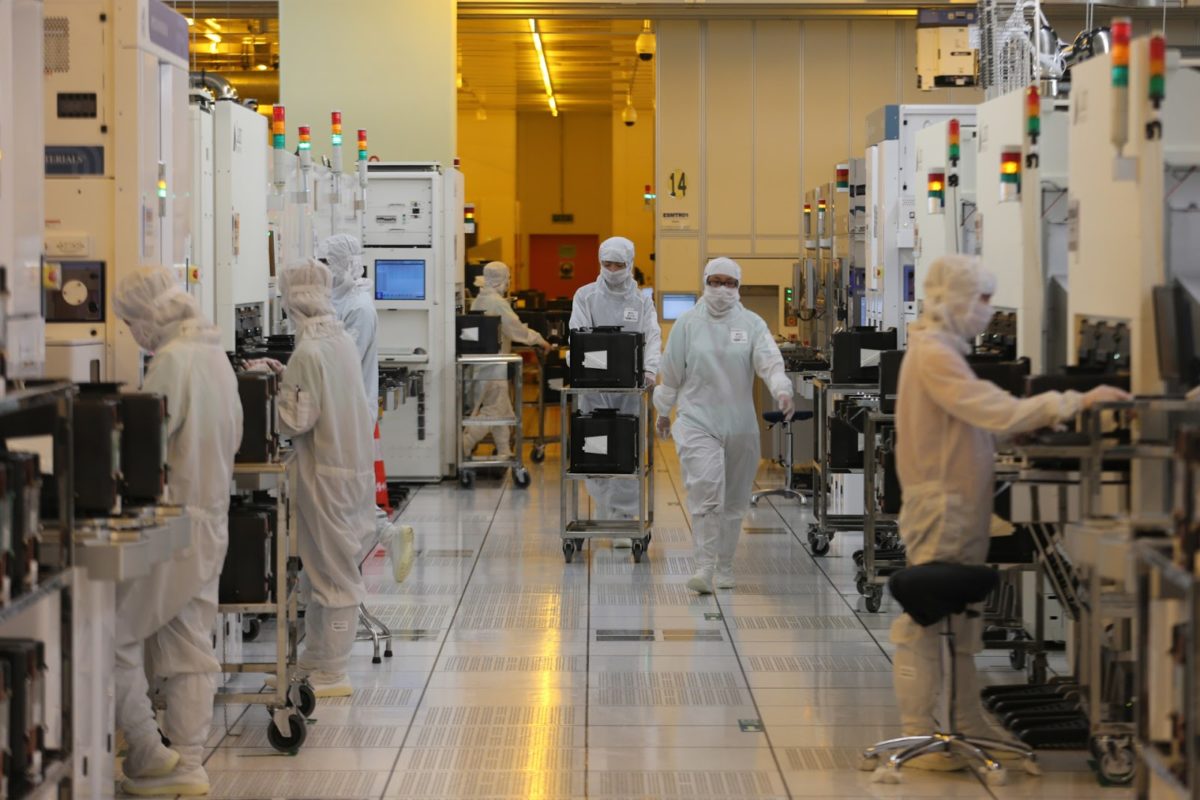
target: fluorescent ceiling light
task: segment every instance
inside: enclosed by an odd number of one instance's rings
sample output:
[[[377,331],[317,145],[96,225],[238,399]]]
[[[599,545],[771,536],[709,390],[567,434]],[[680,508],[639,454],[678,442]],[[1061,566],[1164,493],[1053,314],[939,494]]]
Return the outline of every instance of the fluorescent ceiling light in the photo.
[[[544,48],[536,20],[531,18],[528,22],[532,39],[538,58],[539,66],[548,103],[553,116],[558,116],[558,109]]]
[[[215,44],[216,43],[220,43],[222,39],[220,35],[216,33],[210,32],[205,33],[205,37]]]

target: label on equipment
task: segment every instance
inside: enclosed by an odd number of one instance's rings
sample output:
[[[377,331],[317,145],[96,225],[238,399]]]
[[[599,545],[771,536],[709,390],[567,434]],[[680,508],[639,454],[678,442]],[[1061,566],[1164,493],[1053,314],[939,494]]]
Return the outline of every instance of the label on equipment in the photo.
[[[583,452],[587,454],[596,455],[608,455],[608,436],[591,436],[589,437],[584,437]]]
[[[608,351],[585,351],[583,359],[583,367],[587,369],[608,370]]]
[[[639,313],[637,309],[629,308],[625,308],[623,318],[627,322],[637,322],[639,319]]]
[[[478,327],[468,327],[462,329],[460,333],[460,338],[462,341],[473,342],[477,342],[480,340],[479,329]]]
[[[735,329],[730,330],[730,340],[732,344],[746,344],[749,340],[747,331],[743,329]]]
[[[1068,203],[1067,225],[1068,249],[1069,253],[1077,253],[1079,249],[1080,233],[1080,228],[1079,215],[1080,209],[1078,199],[1071,198]]]

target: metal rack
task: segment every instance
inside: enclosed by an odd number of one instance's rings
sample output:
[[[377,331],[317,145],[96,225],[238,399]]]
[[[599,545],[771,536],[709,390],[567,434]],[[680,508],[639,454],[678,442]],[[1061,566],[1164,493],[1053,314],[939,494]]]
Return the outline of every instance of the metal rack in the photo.
[[[520,353],[527,351],[534,355],[537,375],[537,398],[536,402],[538,431],[536,436],[528,438],[531,446],[530,457],[534,463],[542,463],[545,458],[545,446],[558,439],[546,435],[545,413],[547,408],[545,399],[546,385],[546,362],[547,354],[539,347],[514,347],[514,352]],[[522,420],[523,428],[523,415],[518,412],[517,417]]]
[[[560,478],[560,527],[564,557],[567,563],[571,562],[575,553],[581,551],[585,540],[592,538],[629,538],[632,542],[631,552],[635,563],[640,563],[651,542],[654,514],[653,434],[650,414],[651,390],[644,388],[614,389],[586,389],[564,388],[560,400],[562,452]],[[628,474],[586,473],[572,472],[569,467],[571,449],[570,436],[570,420],[573,398],[594,394],[632,396],[639,396],[638,455],[635,472]],[[637,481],[639,485],[639,510],[637,520],[600,520],[580,518],[579,483],[588,479]]]
[[[903,555],[898,558],[877,558],[877,539],[884,533],[894,547],[899,547],[898,515],[883,513],[877,498],[877,480],[879,461],[877,454],[881,448],[890,447],[891,437],[894,432],[895,415],[871,411],[867,416],[865,429],[864,478],[864,514],[862,559],[856,583],[859,594],[865,597],[867,610],[872,613],[880,611],[884,587],[889,574],[905,566]]]
[[[488,355],[462,355],[457,357],[457,399],[456,403],[457,425],[456,430],[462,433],[468,427],[493,427],[508,426],[514,428],[513,454],[511,458],[469,458],[464,452],[460,442],[456,447],[456,463],[461,487],[468,488],[474,486],[475,472],[480,469],[511,469],[514,482],[519,488],[527,488],[530,483],[530,476],[523,463],[524,440],[522,419],[523,407],[523,358],[512,353]],[[495,379],[477,377],[474,373],[482,368],[501,367],[507,369],[513,390],[513,416],[496,418],[464,415],[464,407],[469,396],[468,385],[482,383]]]
[[[1140,768],[1137,772],[1135,796],[1140,800],[1163,797],[1198,799],[1200,795],[1200,720],[1197,716],[1200,698],[1200,577],[1176,564],[1170,557],[1170,545],[1152,541],[1141,541],[1136,548],[1137,591],[1136,610],[1137,643],[1136,650],[1136,755]],[[1153,656],[1150,651],[1151,640],[1152,604],[1170,600],[1179,610],[1178,624],[1183,635],[1176,640],[1177,649],[1173,654],[1182,668],[1182,685],[1178,686],[1174,710],[1179,716],[1176,720],[1179,729],[1174,753],[1154,735],[1151,715],[1154,704],[1148,666]],[[1162,693],[1167,687],[1157,686],[1152,689]],[[1178,748],[1179,738],[1184,742],[1183,749]]]
[[[265,705],[271,717],[266,738],[277,751],[293,753],[299,750],[307,737],[307,719],[316,708],[316,698],[310,684],[294,677],[299,635],[297,590],[299,578],[298,542],[291,496],[295,472],[295,453],[287,450],[276,463],[237,463],[234,467],[234,486],[238,492],[273,492],[276,502],[276,525],[274,545],[274,600],[264,603],[220,604],[219,613],[275,616],[276,621],[274,661],[264,662],[222,663],[224,673],[275,674],[275,685],[264,690],[242,691],[221,689],[216,696],[216,703],[228,705]]]
[[[864,400],[864,405],[871,406],[877,404],[879,388],[877,384],[836,384],[826,377],[814,377],[812,381],[814,392],[814,418],[816,426],[816,443],[817,457],[815,466],[816,478],[814,482],[814,522],[810,524],[807,534],[809,547],[814,556],[822,556],[828,553],[835,532],[855,532],[864,530],[865,514],[833,514],[830,510],[833,470],[831,466],[831,436],[830,432],[832,400],[837,397],[847,398],[857,396]],[[839,470],[839,474],[850,474],[861,470]]]

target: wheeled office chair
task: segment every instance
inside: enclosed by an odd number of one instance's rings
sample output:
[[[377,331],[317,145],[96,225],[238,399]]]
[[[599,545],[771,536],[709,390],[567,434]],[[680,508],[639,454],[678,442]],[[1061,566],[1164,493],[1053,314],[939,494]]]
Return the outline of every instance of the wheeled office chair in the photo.
[[[803,504],[807,502],[805,497],[799,492],[791,488],[791,483],[793,476],[793,435],[791,427],[793,423],[810,420],[814,416],[812,411],[796,411],[790,420],[785,420],[782,411],[769,411],[762,414],[764,421],[768,423],[768,428],[772,429],[777,425],[781,425],[783,433],[783,453],[776,461],[783,466],[785,475],[785,486],[754,493],[751,498],[751,504],[756,506],[762,497],[781,497],[796,500]]]
[[[955,707],[955,636],[951,627],[952,618],[959,614],[977,614],[967,606],[984,601],[997,585],[999,575],[990,567],[940,563],[930,563],[901,569],[890,578],[889,587],[894,598],[917,623],[927,627],[941,623],[941,665],[943,684],[939,723],[943,728],[926,735],[903,737],[881,742],[864,751],[860,768],[874,769],[876,782],[899,783],[901,767],[912,758],[935,753],[950,753],[962,757],[968,765],[977,767],[984,779],[991,785],[1003,784],[1006,776],[1004,768],[989,751],[1013,753],[1022,757],[1025,770],[1032,775],[1041,774],[1034,752],[1022,744],[972,737],[956,732]]]

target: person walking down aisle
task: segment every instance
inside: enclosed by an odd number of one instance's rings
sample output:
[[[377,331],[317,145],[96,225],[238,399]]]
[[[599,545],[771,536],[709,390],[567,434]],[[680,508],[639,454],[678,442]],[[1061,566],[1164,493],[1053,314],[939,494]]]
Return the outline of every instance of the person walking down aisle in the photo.
[[[686,582],[689,589],[701,594],[712,592],[715,571],[717,588],[734,588],[733,559],[760,459],[759,429],[752,392],[755,373],[766,383],[780,410],[790,419],[794,410],[793,387],[785,372],[783,358],[764,320],[740,304],[741,266],[726,257],[710,260],[704,271],[704,299],[679,317],[670,334],[661,367],[661,382],[654,393],[658,434],[664,439],[673,433],[669,413],[677,404],[678,414],[673,430],[693,528],[696,573]]]
[[[597,280],[578,289],[575,294],[569,326],[572,330],[605,326],[643,334],[643,367],[645,387],[654,386],[661,359],[661,333],[653,300],[642,293],[633,277],[634,243],[620,236],[604,240],[599,249],[601,269]],[[635,519],[638,512],[639,485],[635,482],[588,479],[585,486],[595,502],[597,519]],[[586,413],[599,409],[614,409],[623,414],[638,415],[640,403],[638,397],[626,395],[584,395],[580,401],[580,409]],[[631,547],[631,539],[616,539],[614,546]]]
[[[500,353],[510,353],[512,342],[536,346],[548,352],[550,345],[542,336],[522,323],[506,297],[510,282],[510,271],[507,265],[499,261],[486,264],[483,273],[484,283],[470,310],[500,317]],[[477,377],[488,377],[475,386],[479,394],[471,416],[490,418],[508,418],[515,414],[510,395],[506,367],[501,365],[477,370]],[[463,455],[469,458],[478,444],[490,431],[496,448],[496,458],[503,459],[512,458],[511,433],[509,426],[499,425],[493,427],[469,426],[462,436]]]
[[[1127,392],[1104,385],[1086,393],[1048,392],[1021,400],[974,374],[966,359],[973,341],[984,332],[994,313],[990,301],[996,278],[980,269],[976,259],[950,255],[934,262],[925,281],[925,302],[921,317],[909,330],[908,349],[900,369],[896,410],[897,470],[904,497],[898,524],[910,566],[936,562],[983,565],[988,552],[994,478],[995,437],[1031,431],[1064,421],[1095,403],[1128,399]],[[897,647],[894,659],[894,683],[904,735],[923,735],[935,730],[934,715],[941,683],[938,627],[923,628],[905,613],[892,624],[891,637]],[[959,730],[968,736],[997,738],[986,721],[980,704],[974,655],[982,649],[980,618],[956,615],[955,706]],[[939,770],[962,769],[960,759],[932,753],[907,762],[912,767]]]
[[[183,505],[190,521],[191,546],[145,577],[118,584],[116,592],[115,663],[116,722],[129,744],[123,766],[125,793],[136,795],[207,795],[210,781],[202,763],[213,716],[214,674],[220,671],[211,636],[217,614],[219,579],[228,544],[229,487],[242,432],[242,412],[235,374],[220,344],[220,332],[201,315],[196,301],[179,286],[173,271],[161,266],[138,269],[120,283],[114,302],[116,313],[125,321],[139,347],[153,355],[143,380],[142,390],[166,396],[168,415],[167,459],[171,501]],[[162,729],[174,748],[164,746],[151,704],[145,658],[148,652],[155,679],[165,679],[166,706]]]
[[[297,668],[308,677],[317,697],[349,696],[353,691],[346,671],[357,628],[357,610],[364,593],[358,558],[364,539],[374,531],[372,418],[363,399],[363,378],[355,344],[337,319],[331,302],[332,276],[325,264],[315,260],[285,268],[279,280],[283,306],[296,328],[296,346],[283,373],[278,405],[280,431],[292,439],[296,457],[297,489],[295,493],[299,552],[312,592],[306,611],[306,635]]]
[[[379,400],[378,393],[379,370],[378,361],[378,313],[374,305],[369,282],[363,276],[361,260],[363,249],[359,239],[347,234],[335,234],[321,242],[319,260],[329,266],[333,278],[332,301],[336,316],[354,342],[359,356],[369,417],[374,421],[374,439],[378,439]],[[393,561],[393,574],[401,582],[411,570],[413,558],[413,531],[411,527],[389,523],[386,511],[376,506],[374,532],[365,539],[359,554],[360,564],[380,542],[385,543]],[[372,474],[372,488],[376,478]]]

